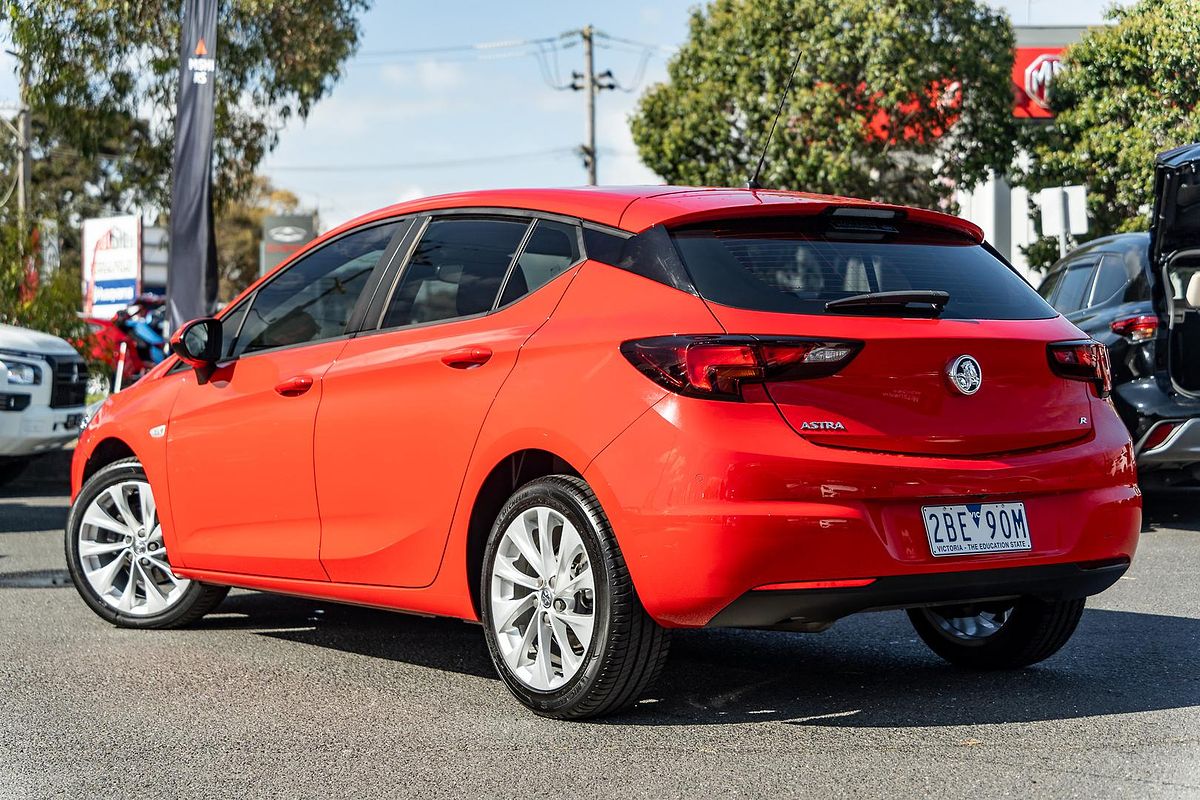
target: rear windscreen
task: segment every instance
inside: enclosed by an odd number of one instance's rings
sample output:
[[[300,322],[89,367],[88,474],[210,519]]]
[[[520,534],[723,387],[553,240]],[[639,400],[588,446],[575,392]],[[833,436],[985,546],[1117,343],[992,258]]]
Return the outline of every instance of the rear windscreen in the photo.
[[[743,221],[672,230],[672,239],[700,296],[714,302],[743,309],[786,313],[825,314],[827,301],[867,293],[912,290],[941,290],[951,295],[940,316],[953,319],[1045,319],[1057,315],[1025,281],[984,247],[963,239],[952,231],[902,222],[839,226],[826,218]],[[869,313],[895,314],[883,309]]]

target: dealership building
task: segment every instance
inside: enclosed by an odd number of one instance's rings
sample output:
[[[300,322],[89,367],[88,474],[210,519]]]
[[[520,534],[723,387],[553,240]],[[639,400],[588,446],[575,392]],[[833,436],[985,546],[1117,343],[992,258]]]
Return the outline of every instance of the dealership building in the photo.
[[[1054,116],[1049,109],[1049,96],[1054,78],[1061,68],[1061,54],[1066,47],[1082,38],[1087,28],[1075,26],[1015,26],[1016,40],[1016,55],[1013,67],[1014,115],[1028,124],[1043,124]],[[1020,270],[1029,276],[1028,266],[1021,249],[1036,238],[1029,193],[1020,187],[1011,187],[1003,178],[994,178],[968,191],[958,191],[955,196],[961,216],[974,222],[983,229],[988,240]]]

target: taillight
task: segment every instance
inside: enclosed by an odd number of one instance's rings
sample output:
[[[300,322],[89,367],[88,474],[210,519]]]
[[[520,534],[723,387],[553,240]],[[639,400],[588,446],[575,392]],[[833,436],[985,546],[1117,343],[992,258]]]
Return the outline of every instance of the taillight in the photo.
[[[1049,362],[1052,370],[1062,377],[1091,383],[1097,396],[1103,398],[1110,394],[1112,387],[1111,368],[1107,347],[1093,340],[1076,341],[1052,343],[1048,347]]]
[[[629,341],[621,345],[622,354],[647,377],[671,391],[690,396],[727,400],[741,400],[743,385],[768,381],[816,378],[834,374],[851,361],[862,347],[862,342],[785,337],[702,335],[693,336],[677,335]]]
[[[1151,430],[1142,443],[1141,448],[1142,452],[1153,450],[1165,443],[1167,439],[1171,436],[1181,423],[1171,421],[1157,423]]]
[[[1111,323],[1112,332],[1121,336],[1128,337],[1131,341],[1138,342],[1150,340],[1155,337],[1158,325],[1158,317],[1151,315],[1137,315],[1116,320]]]

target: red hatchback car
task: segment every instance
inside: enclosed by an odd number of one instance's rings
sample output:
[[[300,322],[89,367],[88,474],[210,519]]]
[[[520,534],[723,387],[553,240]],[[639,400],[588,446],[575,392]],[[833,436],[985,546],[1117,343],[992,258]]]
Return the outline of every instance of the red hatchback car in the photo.
[[[84,431],[74,457],[66,555],[78,591],[99,616],[121,626],[159,628],[188,624],[215,608],[230,586],[481,621],[495,667],[512,692],[537,714],[574,719],[611,712],[632,704],[663,667],[671,627],[727,626],[820,631],[851,612],[904,608],[927,645],[954,664],[983,669],[1025,666],[1054,654],[1071,636],[1088,596],[1106,589],[1129,567],[1142,512],[1130,438],[1110,404],[1107,353],[1055,312],[964,221],[928,211],[776,191],[656,187],[476,192],[394,205],[330,232],[253,286],[217,318],[193,321],[176,333],[173,355],[135,386],[110,398]]]

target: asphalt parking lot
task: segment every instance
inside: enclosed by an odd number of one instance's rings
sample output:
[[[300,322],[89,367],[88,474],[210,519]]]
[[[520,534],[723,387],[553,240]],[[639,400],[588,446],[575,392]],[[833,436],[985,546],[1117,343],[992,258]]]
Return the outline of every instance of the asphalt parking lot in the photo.
[[[579,724],[541,720],[518,707],[492,672],[481,634],[476,626],[246,592],[233,592],[217,613],[188,631],[148,632],[114,629],[88,611],[64,580],[61,531],[67,508],[66,487],[49,463],[0,493],[0,798],[72,797],[551,797],[798,796],[831,797],[1200,797],[1200,494],[1150,499],[1140,553],[1127,577],[1091,603],[1074,639],[1059,655],[1037,667],[1018,673],[979,675],[955,671],[927,652],[898,611],[848,618],[821,635],[708,630],[678,635],[662,682],[633,712],[609,721]]]

